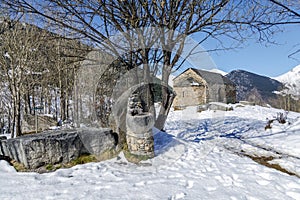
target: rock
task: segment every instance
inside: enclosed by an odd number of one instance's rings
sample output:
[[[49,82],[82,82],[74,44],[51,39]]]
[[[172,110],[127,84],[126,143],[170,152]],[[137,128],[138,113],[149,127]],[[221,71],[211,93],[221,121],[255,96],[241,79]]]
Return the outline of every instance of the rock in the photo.
[[[207,111],[206,110],[208,109],[208,105],[206,104],[202,105],[199,105],[197,108],[197,112]]]
[[[212,102],[210,103],[209,103],[207,108],[211,110],[215,110],[228,111],[233,110],[233,107],[228,105],[228,104],[217,102]]]
[[[106,151],[115,149],[118,140],[114,133],[109,129],[77,129],[79,130],[51,131],[44,133],[23,136],[16,138],[0,141],[0,155],[8,157],[21,163],[28,169],[34,169],[50,164],[67,163],[83,155],[88,154],[100,155]]]
[[[6,140],[8,138],[5,136],[0,136],[0,140]]]
[[[98,155],[102,153],[107,150],[109,150],[116,147],[118,143],[118,136],[115,132],[114,134],[110,129],[104,129],[100,132],[99,133],[99,129],[94,128],[92,129],[85,129],[81,130],[79,135],[84,145],[84,146],[89,152],[90,153],[94,155]]]

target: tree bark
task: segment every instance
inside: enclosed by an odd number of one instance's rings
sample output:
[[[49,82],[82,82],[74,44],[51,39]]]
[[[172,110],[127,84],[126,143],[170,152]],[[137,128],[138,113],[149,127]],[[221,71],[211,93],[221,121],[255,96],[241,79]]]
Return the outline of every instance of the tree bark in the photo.
[[[162,86],[161,91],[162,89],[162,100],[160,110],[157,118],[155,123],[155,127],[160,130],[163,130],[169,112],[172,104],[175,97],[175,94],[168,88],[168,84],[169,78],[171,71],[172,68],[170,66],[171,57],[171,53],[169,52],[165,52],[165,56],[164,65],[162,73]]]
[[[176,94],[171,91],[170,90],[170,89],[165,86],[162,86],[162,98],[161,107],[157,118],[155,122],[155,127],[160,130],[163,130],[171,107],[174,99],[176,95]]]

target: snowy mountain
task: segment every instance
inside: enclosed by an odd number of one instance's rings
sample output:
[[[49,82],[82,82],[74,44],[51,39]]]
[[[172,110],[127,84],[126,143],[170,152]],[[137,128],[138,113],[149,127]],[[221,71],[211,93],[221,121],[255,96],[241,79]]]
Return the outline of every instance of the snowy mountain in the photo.
[[[252,73],[247,71],[241,70],[235,70],[226,75],[227,79],[228,78],[233,82],[236,84],[237,90],[237,101],[245,100],[247,101],[251,101],[261,105],[266,104],[271,104],[272,101],[277,98],[275,93],[274,95],[274,91],[278,91],[282,89],[283,88],[283,84],[278,81],[268,77]]]
[[[290,94],[294,96],[299,97],[300,95],[300,65],[297,66],[288,72],[280,76],[273,78],[283,83],[287,88],[288,89],[282,92],[289,94]]]

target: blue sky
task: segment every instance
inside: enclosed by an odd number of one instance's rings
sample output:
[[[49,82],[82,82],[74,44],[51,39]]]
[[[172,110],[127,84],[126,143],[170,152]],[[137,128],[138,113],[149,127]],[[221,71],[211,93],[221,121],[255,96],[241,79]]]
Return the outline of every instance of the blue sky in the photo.
[[[257,43],[253,40],[246,41],[244,48],[232,50],[215,52],[211,52],[210,55],[215,64],[217,68],[227,72],[237,69],[243,69],[257,74],[264,75],[271,77],[275,77],[287,72],[296,66],[300,64],[300,53],[294,56],[297,59],[288,58],[289,55],[294,52],[298,49],[300,49],[300,26],[292,25],[294,26],[286,26],[283,32],[276,33],[273,38],[279,44],[261,44]]]

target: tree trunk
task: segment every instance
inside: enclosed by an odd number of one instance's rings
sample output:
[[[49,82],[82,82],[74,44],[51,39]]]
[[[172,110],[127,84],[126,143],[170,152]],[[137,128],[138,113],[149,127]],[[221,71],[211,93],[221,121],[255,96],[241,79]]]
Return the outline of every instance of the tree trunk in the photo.
[[[12,128],[11,130],[12,126],[11,121],[11,115],[12,117],[11,113],[12,115],[11,110],[10,108],[8,111],[8,130],[11,134],[12,132]]]
[[[155,127],[160,130],[163,130],[166,120],[174,99],[176,95],[176,94],[169,90],[170,89],[165,86],[162,86],[162,98],[161,107],[157,118],[155,122]]]
[[[60,117],[62,121],[65,121],[66,119],[66,93],[64,88],[62,86],[60,89]]]
[[[168,88],[168,84],[169,78],[171,71],[172,68],[170,66],[171,53],[169,52],[165,52],[165,56],[164,67],[162,73],[162,83],[161,87],[162,93],[162,98],[161,107],[157,118],[155,123],[155,127],[160,130],[163,130],[169,112],[174,99],[176,95]]]
[[[22,134],[22,121],[21,106],[21,98],[19,93],[18,98],[17,106],[16,121],[17,119],[16,124],[16,137],[21,136]]]
[[[59,92],[55,89],[54,88],[55,94],[55,116],[57,120],[59,116],[59,111],[58,108],[59,110],[58,105],[58,101],[59,99],[57,93]]]

